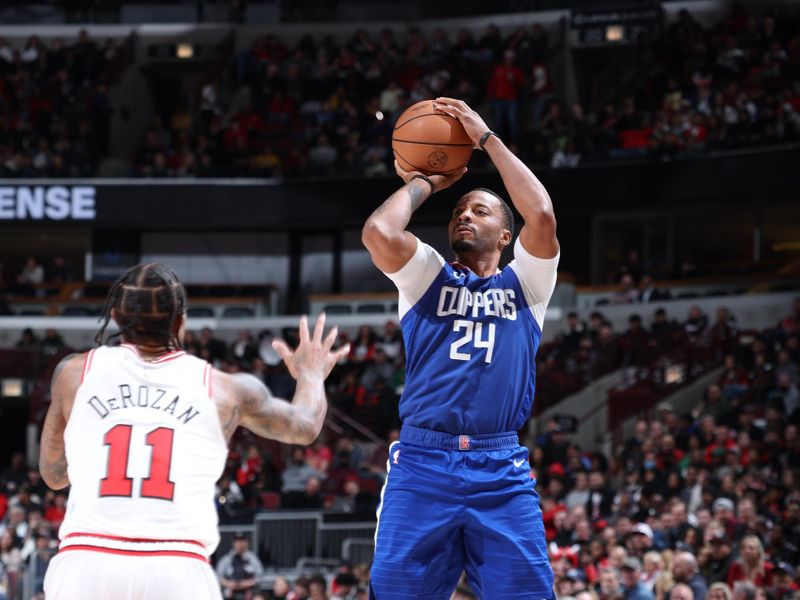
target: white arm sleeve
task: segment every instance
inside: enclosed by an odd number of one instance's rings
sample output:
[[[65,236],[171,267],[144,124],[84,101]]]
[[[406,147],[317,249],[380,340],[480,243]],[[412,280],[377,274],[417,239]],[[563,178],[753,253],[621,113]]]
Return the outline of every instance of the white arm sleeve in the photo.
[[[527,253],[518,237],[514,246],[514,257],[509,266],[515,271],[524,291],[527,303],[532,311],[541,331],[543,326],[547,305],[555,288],[560,251],[555,257],[548,259],[539,258]]]
[[[394,283],[399,291],[399,297],[398,310],[400,319],[421,299],[441,270],[445,262],[444,258],[434,249],[417,238],[417,247],[415,253],[401,269],[394,273],[385,273]]]

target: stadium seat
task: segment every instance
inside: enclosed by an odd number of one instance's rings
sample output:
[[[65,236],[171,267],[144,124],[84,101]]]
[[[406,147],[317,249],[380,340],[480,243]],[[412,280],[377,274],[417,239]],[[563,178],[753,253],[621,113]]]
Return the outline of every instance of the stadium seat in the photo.
[[[85,316],[94,316],[97,314],[97,310],[87,306],[66,306],[62,312],[62,316],[80,317]]]
[[[267,510],[271,510],[276,509],[280,507],[281,497],[279,493],[273,492],[261,492],[259,496],[262,509]]]
[[[362,304],[357,307],[357,313],[362,314],[373,314],[384,313],[385,309],[384,305],[375,303],[368,304]]]
[[[323,310],[329,315],[337,315],[352,314],[352,307],[348,305],[340,304],[332,304],[330,305],[326,305]]]
[[[196,307],[189,307],[187,310],[187,316],[191,318],[212,318],[216,315],[211,307],[201,306]]]
[[[363,478],[363,477],[359,479],[359,487],[361,491],[370,494],[374,496],[378,495],[380,486],[378,480],[374,478]]]
[[[253,308],[248,307],[226,307],[223,312],[223,318],[251,318],[255,316]]]

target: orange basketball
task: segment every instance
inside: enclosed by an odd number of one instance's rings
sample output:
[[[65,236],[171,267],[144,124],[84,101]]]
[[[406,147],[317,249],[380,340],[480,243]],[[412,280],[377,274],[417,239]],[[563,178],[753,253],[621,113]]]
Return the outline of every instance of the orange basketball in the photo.
[[[416,103],[404,111],[398,119],[392,134],[392,149],[399,166],[407,171],[420,171],[426,174],[447,174],[462,168],[468,163],[473,149],[473,143],[458,119],[434,110],[432,101],[427,100]]]

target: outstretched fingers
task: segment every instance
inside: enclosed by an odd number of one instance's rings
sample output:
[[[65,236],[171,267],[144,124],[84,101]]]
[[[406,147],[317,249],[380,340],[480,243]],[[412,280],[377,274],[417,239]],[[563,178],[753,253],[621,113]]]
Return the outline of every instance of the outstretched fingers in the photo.
[[[349,355],[351,348],[349,342],[340,348],[333,352],[332,355],[335,359],[334,364],[338,363],[341,360]]]
[[[331,349],[337,337],[338,333],[338,327],[334,326],[330,331],[326,337],[323,343],[323,348],[326,352],[330,352]]]
[[[310,338],[308,326],[308,319],[307,315],[303,315],[300,320],[299,327],[299,339],[301,344],[307,344],[310,342]]]
[[[288,364],[289,359],[293,356],[294,353],[284,341],[280,339],[274,339],[272,342],[272,346],[284,361]]]
[[[322,338],[325,326],[326,314],[323,310],[320,314],[317,319],[314,330],[313,339],[314,344],[322,344]]]

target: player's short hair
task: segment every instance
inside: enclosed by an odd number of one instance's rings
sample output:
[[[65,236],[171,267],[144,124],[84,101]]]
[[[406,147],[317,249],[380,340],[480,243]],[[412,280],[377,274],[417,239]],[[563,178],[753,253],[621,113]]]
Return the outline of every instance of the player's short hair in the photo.
[[[495,192],[487,188],[480,187],[472,190],[474,192],[478,191],[487,193],[496,198],[499,202],[503,213],[504,225],[513,235],[515,230],[515,219],[513,211],[505,200]]]
[[[155,263],[137,265],[127,270],[112,286],[107,296],[102,316],[103,324],[94,340],[102,345],[104,333],[111,318],[112,309],[115,311],[115,319],[119,327],[119,332],[109,337],[108,341],[118,337],[122,337],[134,343],[161,343],[171,348],[178,348],[182,345],[173,330],[176,319],[185,311],[187,302],[185,289],[174,272],[167,266]]]

